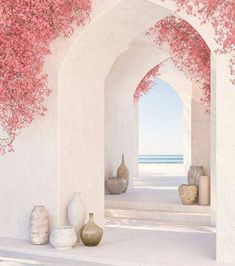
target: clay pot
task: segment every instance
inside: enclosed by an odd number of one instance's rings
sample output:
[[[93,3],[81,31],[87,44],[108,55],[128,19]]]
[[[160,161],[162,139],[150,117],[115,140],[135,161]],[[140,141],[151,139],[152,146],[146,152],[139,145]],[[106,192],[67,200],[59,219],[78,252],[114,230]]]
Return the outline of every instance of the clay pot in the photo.
[[[75,231],[73,227],[71,226],[57,226],[59,227],[54,227],[50,236],[50,241],[51,245],[57,249],[68,249],[72,248],[75,244],[77,240],[77,236]]]
[[[122,154],[122,160],[120,165],[117,171],[117,176],[118,178],[122,178],[125,179],[126,183],[125,187],[124,188],[123,192],[126,192],[128,188],[129,182],[129,171],[125,164],[124,159],[124,154]]]
[[[44,206],[35,206],[33,210],[31,215],[30,228],[30,233],[31,243],[35,245],[42,245],[47,243],[49,238],[49,218],[48,213]]]
[[[115,177],[111,177],[106,180],[106,184],[109,192],[112,194],[121,194],[124,190],[126,186],[126,180],[122,178]]]
[[[103,234],[103,230],[97,225],[95,223],[93,219],[93,213],[89,213],[89,219],[88,223],[84,225],[81,231],[80,237],[84,245],[89,246],[95,246],[99,244],[102,238]]]
[[[181,200],[184,205],[190,205],[194,204],[197,196],[198,189],[196,185],[183,184],[178,187],[178,189],[179,195]]]

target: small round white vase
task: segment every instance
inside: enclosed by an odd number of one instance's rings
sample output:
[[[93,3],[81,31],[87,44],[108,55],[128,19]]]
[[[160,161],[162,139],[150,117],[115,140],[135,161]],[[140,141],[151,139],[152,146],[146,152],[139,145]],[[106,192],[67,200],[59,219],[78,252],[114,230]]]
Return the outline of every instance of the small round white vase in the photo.
[[[69,249],[73,247],[76,244],[77,240],[77,236],[75,231],[73,227],[71,226],[57,226],[59,227],[54,227],[50,236],[50,241],[51,245],[57,249]]]
[[[80,194],[81,194],[79,191],[78,193],[74,193],[73,198],[69,204],[68,209],[68,220],[71,226],[73,226],[77,234],[77,237],[79,241],[80,239],[80,231],[82,227],[83,227],[85,223],[86,215],[85,205],[81,199]]]

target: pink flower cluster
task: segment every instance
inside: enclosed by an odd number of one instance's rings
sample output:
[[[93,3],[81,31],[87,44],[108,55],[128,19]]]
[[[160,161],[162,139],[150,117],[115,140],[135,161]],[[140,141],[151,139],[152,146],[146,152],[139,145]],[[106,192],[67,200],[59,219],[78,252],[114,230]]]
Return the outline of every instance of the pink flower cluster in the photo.
[[[189,15],[198,16],[203,24],[210,22],[215,30],[216,41],[219,46],[218,50],[221,52],[228,52],[234,49],[235,41],[235,28],[234,24],[235,18],[235,0],[176,0],[177,7],[179,12],[182,10],[186,11]]]
[[[185,21],[172,16],[162,20],[152,27],[150,29],[146,34],[153,36],[155,45],[161,46],[164,43],[168,44],[172,57],[177,67],[184,72],[190,79],[199,83],[204,93],[202,101],[206,106],[206,110],[209,110],[210,100],[210,51],[206,44],[199,34]],[[231,53],[230,68],[230,73],[232,77],[231,81],[235,86],[235,28],[234,24],[235,18],[235,1],[231,0],[176,0],[177,8],[176,12],[186,11],[188,15],[196,16],[200,19],[202,24],[209,23],[212,25],[215,30],[215,39],[218,45],[217,53]],[[155,80],[153,74],[154,70],[151,70],[143,79],[140,83],[136,91],[134,98],[138,100],[141,94],[147,92],[150,88],[152,84],[151,80]],[[160,69],[157,65],[155,69]]]
[[[163,62],[157,65],[150,70],[144,77],[139,84],[135,92],[134,97],[134,102],[137,103],[142,95],[147,93],[151,88],[155,81],[156,77],[160,75],[160,69],[164,61]]]
[[[202,24],[210,22],[215,31],[215,40],[219,46],[215,52],[222,54],[225,53],[231,53],[230,67],[231,81],[234,86],[235,84],[235,23],[235,0],[176,0],[177,7],[178,7],[177,11],[179,12],[183,10],[186,11],[187,14],[199,17]]]
[[[91,0],[0,0],[0,123],[1,129],[7,133],[8,137],[0,139],[0,153],[3,154],[7,149],[12,151],[12,142],[21,129],[29,125],[37,115],[44,115],[46,110],[44,103],[45,97],[49,95],[50,91],[47,86],[47,75],[43,73],[43,65],[45,57],[50,53],[49,43],[60,35],[67,37],[71,35],[73,31],[72,24],[83,25],[88,18],[91,10]]]
[[[203,91],[204,95],[202,100],[209,108],[210,98],[210,50],[202,38],[192,26],[182,19],[172,16],[168,16],[157,23],[148,30],[146,34],[152,36],[155,44],[160,47],[165,44],[168,45],[171,57],[178,69],[184,72],[188,78],[189,78],[193,81],[198,83]],[[146,93],[150,88],[154,79],[153,73],[159,74],[159,64],[149,72],[140,83],[134,96],[136,101],[142,93]]]

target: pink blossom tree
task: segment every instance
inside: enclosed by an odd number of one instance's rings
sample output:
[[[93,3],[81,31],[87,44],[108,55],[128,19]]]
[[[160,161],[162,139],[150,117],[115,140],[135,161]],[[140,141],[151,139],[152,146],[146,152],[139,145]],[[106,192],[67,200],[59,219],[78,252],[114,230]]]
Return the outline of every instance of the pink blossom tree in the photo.
[[[203,39],[193,27],[185,21],[179,18],[172,16],[168,16],[157,23],[145,33],[153,37],[153,41],[158,47],[162,47],[162,45],[167,45],[172,59],[179,70],[184,72],[186,76],[193,81],[198,83],[203,92],[203,102],[208,110],[209,106],[210,100],[210,50]],[[159,75],[160,65],[158,65],[147,73],[147,75],[142,80],[137,88],[134,97],[136,101],[142,93],[146,93],[150,88],[154,79]]]
[[[147,33],[153,37],[156,45],[160,46],[164,43],[168,44],[171,55],[177,67],[185,73],[190,79],[199,83],[204,95],[202,101],[209,111],[210,97],[210,53],[209,49],[199,34],[186,22],[180,19],[170,16],[151,27]],[[215,52],[218,53],[231,53],[230,66],[231,81],[235,86],[235,29],[234,25],[235,17],[235,1],[231,0],[176,0],[177,9],[176,12],[186,11],[187,14],[198,17],[202,24],[211,23],[215,31],[215,40],[218,45],[218,47]],[[137,89],[134,97],[137,101],[142,93],[146,93],[151,86],[154,79],[153,73],[156,72],[158,76],[159,66],[157,66],[153,69],[142,79]]]
[[[46,55],[50,54],[50,42],[59,36],[69,37],[73,31],[72,25],[76,23],[78,26],[82,26],[89,16],[91,9],[91,0],[35,0],[0,0],[0,125],[3,131],[7,133],[8,137],[0,140],[0,154],[5,153],[6,149],[12,150],[12,142],[21,129],[29,125],[37,115],[44,115],[46,110],[44,103],[45,97],[49,95],[50,91],[47,85],[47,76],[43,71],[43,64]]]

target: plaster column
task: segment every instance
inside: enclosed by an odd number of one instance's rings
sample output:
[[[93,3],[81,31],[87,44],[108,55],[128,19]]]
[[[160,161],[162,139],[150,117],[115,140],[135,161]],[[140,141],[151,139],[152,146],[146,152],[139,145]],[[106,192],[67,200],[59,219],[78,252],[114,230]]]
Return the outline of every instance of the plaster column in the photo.
[[[106,79],[105,90],[105,177],[115,176],[117,169],[120,164],[121,154],[125,153],[125,160],[126,164],[129,169],[130,177],[129,188],[133,187],[134,178],[138,173],[138,104],[134,104],[134,93],[139,83],[146,73],[156,64],[169,57],[169,55],[166,51],[157,49],[152,43],[141,41],[134,41],[129,47],[129,49],[122,53],[117,59],[113,65]]]
[[[217,206],[217,260],[220,262],[235,263],[235,88],[230,80],[231,78],[229,68],[229,56],[221,56],[216,57],[216,104],[216,174],[217,177],[216,182],[217,192],[216,190]]]
[[[191,159],[192,157],[192,165],[203,166],[206,175],[210,176],[210,114],[206,112],[205,108],[201,102],[203,95],[201,90],[196,83],[193,83],[192,100],[192,117],[191,122],[192,128],[191,132],[192,136],[192,146],[191,150],[192,154]]]

